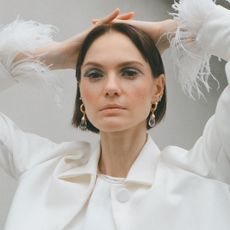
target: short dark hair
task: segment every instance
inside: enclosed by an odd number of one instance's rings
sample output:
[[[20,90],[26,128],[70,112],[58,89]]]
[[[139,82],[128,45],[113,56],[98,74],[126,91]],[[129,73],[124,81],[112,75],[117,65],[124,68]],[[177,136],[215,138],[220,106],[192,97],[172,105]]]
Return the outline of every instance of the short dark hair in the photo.
[[[115,31],[120,33],[128,37],[137,48],[143,57],[149,64],[151,68],[153,78],[158,78],[162,74],[164,74],[164,67],[162,59],[160,54],[154,42],[150,37],[150,36],[141,30],[132,26],[128,24],[122,23],[114,23],[108,24],[100,25],[96,27],[91,31],[89,33],[86,37],[81,47],[76,65],[76,76],[78,84],[73,117],[72,119],[72,123],[75,127],[79,127],[83,113],[80,110],[81,103],[80,96],[81,98],[79,87],[79,83],[81,79],[81,67],[83,63],[88,50],[94,41],[98,38],[110,31]],[[157,111],[156,109],[155,113],[156,124],[160,122],[164,116],[166,111],[166,88],[165,86],[161,101],[158,104]],[[99,131],[87,118],[87,129],[95,133],[99,133]],[[147,130],[151,128],[146,121]],[[146,120],[147,121],[149,120],[150,114],[149,114]]]

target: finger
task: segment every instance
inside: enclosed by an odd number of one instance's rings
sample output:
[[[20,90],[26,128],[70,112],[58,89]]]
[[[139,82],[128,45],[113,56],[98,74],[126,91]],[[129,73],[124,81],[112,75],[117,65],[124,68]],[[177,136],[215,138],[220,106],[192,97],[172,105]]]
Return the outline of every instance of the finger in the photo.
[[[122,20],[129,20],[133,18],[135,14],[134,12],[130,12],[126,13],[122,15],[117,16],[113,21],[113,22],[117,21],[115,22],[122,22]],[[99,19],[94,19],[90,22],[94,25],[96,24],[101,20]]]
[[[131,19],[132,20],[129,19],[125,20],[127,19],[123,19],[117,18],[113,20],[113,23],[124,23],[128,24],[133,25],[137,24],[136,21]]]
[[[103,18],[97,21],[97,24],[104,24],[108,23],[112,21],[119,15],[120,11],[119,7],[118,9],[117,7],[114,11]]]
[[[116,20],[117,19],[124,20],[128,20],[133,18],[135,13],[133,12],[127,12],[127,13],[117,16]]]
[[[94,19],[90,22],[93,24],[95,24],[100,20],[98,19]]]

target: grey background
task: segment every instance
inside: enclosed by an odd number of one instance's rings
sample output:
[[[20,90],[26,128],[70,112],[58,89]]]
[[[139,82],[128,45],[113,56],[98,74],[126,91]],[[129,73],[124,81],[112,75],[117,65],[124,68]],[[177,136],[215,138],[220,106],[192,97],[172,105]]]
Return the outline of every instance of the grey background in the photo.
[[[99,18],[118,7],[124,12],[131,10],[136,12],[136,18],[143,20],[162,20],[168,18],[168,12],[171,11],[170,5],[172,1],[152,0],[96,0],[92,1],[88,0],[48,0],[44,1],[26,0],[1,0],[0,9],[0,24],[7,24],[14,20],[19,16],[24,19],[32,19],[43,23],[54,24],[59,28],[59,32],[56,37],[57,40],[62,40],[81,31],[89,26],[91,18]],[[57,71],[55,73],[63,86],[63,92],[60,97],[61,107],[58,107],[51,92],[47,89],[39,88],[32,88],[22,84],[16,85],[0,94],[0,111],[7,115],[19,125],[23,130],[36,133],[49,138],[57,142],[66,141],[76,139],[80,140],[84,139],[88,140],[94,144],[98,140],[98,136],[88,133],[83,133],[72,128],[70,123],[75,95],[75,90],[74,71]],[[168,103],[167,114],[163,122],[150,133],[161,149],[167,145],[176,145],[186,148],[190,148],[198,137],[202,134],[203,128],[207,120],[214,112],[216,103],[219,95],[226,83],[224,71],[224,62],[218,62],[216,58],[211,59],[213,74],[219,78],[221,88],[217,89],[217,84],[213,81],[211,81],[213,88],[209,94],[206,94],[207,101],[202,99],[194,101],[183,94],[178,83],[176,82],[171,62],[170,52],[168,50],[163,56],[166,69],[168,94]],[[0,229],[2,229],[16,188],[17,183],[7,175],[0,168]],[[218,1],[223,4],[225,1]]]

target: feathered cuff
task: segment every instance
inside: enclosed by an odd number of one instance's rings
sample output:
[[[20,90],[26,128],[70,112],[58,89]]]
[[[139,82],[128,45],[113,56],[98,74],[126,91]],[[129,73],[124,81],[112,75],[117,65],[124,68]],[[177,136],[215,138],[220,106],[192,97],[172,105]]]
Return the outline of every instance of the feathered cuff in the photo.
[[[35,80],[40,80],[35,82],[41,82],[40,79],[44,80],[43,82],[49,83],[49,77],[51,74],[49,67],[44,64],[40,61],[32,56],[32,53],[37,49],[41,47],[47,46],[53,42],[53,35],[57,30],[54,26],[48,25],[43,25],[37,22],[33,21],[26,21],[18,19],[12,23],[6,26],[0,28],[0,87],[1,89],[9,87],[12,83],[23,81],[27,79],[30,81],[24,81],[29,83],[33,82]],[[19,61],[15,61],[17,56],[19,53],[24,55],[26,58]]]
[[[207,51],[203,49],[202,44],[198,42],[197,36],[199,32],[202,27],[204,22],[209,15],[215,8],[216,6],[213,0],[180,0],[179,2],[175,2],[172,6],[175,12],[171,14],[178,25],[177,30],[175,36],[171,41],[171,47],[174,65],[176,70],[176,74],[182,87],[183,91],[193,98],[194,98],[194,94],[198,93],[198,96],[204,95],[201,91],[201,86],[204,85],[208,91],[210,88],[208,82],[209,77],[212,76],[211,74],[209,61],[211,56]]]

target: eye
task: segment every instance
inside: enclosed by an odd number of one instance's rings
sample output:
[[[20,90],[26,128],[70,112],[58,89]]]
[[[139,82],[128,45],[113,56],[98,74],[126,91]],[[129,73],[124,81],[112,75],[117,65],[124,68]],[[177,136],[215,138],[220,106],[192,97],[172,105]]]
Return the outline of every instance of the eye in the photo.
[[[122,77],[123,76],[127,78],[132,79],[136,78],[139,74],[140,73],[137,69],[129,67],[127,68],[125,68],[121,70]]]
[[[104,76],[103,75],[103,74],[100,70],[96,69],[92,69],[87,71],[82,75],[85,77],[87,77],[91,79],[98,79]]]

